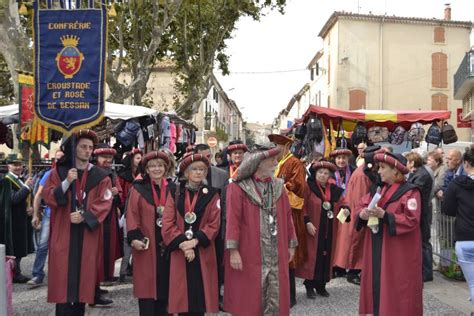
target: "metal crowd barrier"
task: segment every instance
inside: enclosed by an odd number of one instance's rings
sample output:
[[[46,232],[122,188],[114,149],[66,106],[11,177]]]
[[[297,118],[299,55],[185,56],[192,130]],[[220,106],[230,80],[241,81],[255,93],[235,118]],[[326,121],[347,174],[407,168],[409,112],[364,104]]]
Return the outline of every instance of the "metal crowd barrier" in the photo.
[[[460,268],[458,264],[455,252],[454,223],[455,218],[442,214],[438,205],[433,204],[433,219],[431,229],[431,241],[433,248],[433,261],[436,269],[444,275],[449,278],[460,280],[464,279]]]

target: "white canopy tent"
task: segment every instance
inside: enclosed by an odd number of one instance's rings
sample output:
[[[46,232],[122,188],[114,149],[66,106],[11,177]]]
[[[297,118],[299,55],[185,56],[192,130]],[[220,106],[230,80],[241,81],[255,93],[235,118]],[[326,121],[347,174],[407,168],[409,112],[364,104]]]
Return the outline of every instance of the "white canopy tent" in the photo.
[[[127,120],[132,118],[150,115],[156,115],[159,113],[157,110],[141,106],[132,105],[128,105],[106,102],[105,107],[105,116],[113,120],[119,119],[123,120]],[[18,104],[12,104],[14,105],[0,106],[0,119],[2,119],[19,113],[19,108]]]
[[[12,105],[0,106],[0,119],[16,114],[20,111],[19,110],[18,104],[14,104]]]

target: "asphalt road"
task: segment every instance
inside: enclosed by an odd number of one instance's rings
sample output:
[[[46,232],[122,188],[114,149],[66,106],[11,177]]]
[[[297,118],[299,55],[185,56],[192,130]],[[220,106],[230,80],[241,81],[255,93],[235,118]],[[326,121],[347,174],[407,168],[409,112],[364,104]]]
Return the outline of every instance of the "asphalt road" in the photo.
[[[358,315],[359,287],[348,283],[345,279],[339,278],[333,280],[328,284],[327,289],[330,294],[330,298],[317,297],[316,301],[306,299],[304,287],[301,280],[297,280],[297,299],[298,303],[291,311],[291,315]],[[436,272],[434,281],[426,284],[424,291],[424,315],[465,315],[474,310],[474,305],[467,301],[469,294],[466,283],[447,280]],[[54,305],[46,302],[47,286],[43,286],[35,289],[30,289],[25,285],[15,284],[13,297],[14,309],[14,315],[54,315]],[[132,297],[132,286],[130,278],[128,283],[104,287],[110,291],[108,295],[115,302],[109,307],[96,308],[86,307],[86,315],[138,315],[137,301]],[[27,276],[31,270],[35,255],[30,255],[22,261],[22,269]]]

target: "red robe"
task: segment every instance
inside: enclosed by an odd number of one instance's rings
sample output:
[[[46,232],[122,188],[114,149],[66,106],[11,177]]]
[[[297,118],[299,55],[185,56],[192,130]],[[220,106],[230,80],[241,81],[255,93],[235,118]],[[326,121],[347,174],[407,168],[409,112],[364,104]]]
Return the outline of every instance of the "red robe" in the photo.
[[[197,216],[197,220],[193,225],[194,238],[198,239],[199,243],[195,250],[196,258],[189,264],[179,247],[180,243],[187,240],[184,233],[189,227],[184,221],[184,204],[185,190],[181,184],[180,188],[181,192],[175,210],[175,198],[176,190],[171,190],[166,202],[163,218],[162,237],[171,255],[170,262],[170,285],[169,289],[168,312],[173,313],[200,312],[218,313],[217,261],[214,241],[220,229],[220,198],[216,189],[206,186],[200,189],[198,199],[194,211]],[[200,311],[195,310],[204,308]]]
[[[291,155],[280,167],[276,176],[283,179],[285,184],[285,188],[287,191],[290,205],[292,209],[292,219],[294,224],[298,242],[298,246],[296,247],[294,259],[290,263],[290,267],[293,269],[305,261],[307,256],[306,249],[307,249],[306,242],[306,230],[304,222],[303,206],[304,202],[303,198],[305,190],[306,171],[302,162],[297,158]]]
[[[334,265],[346,269],[362,269],[363,247],[365,234],[356,231],[355,225],[351,224],[352,225],[343,225],[339,227],[337,242],[334,254]],[[348,183],[348,186],[346,192],[346,200],[349,204],[351,209],[355,210],[361,199],[369,192],[372,182],[368,176],[364,173],[365,165],[363,164],[354,171]]]
[[[120,194],[121,204],[121,205],[125,205],[128,195],[134,179],[135,178],[132,174],[132,173],[131,169],[127,169],[125,170],[121,170],[118,175],[117,178],[119,184],[122,189],[122,193]]]
[[[169,260],[166,260],[165,254],[161,253],[164,247],[160,228],[156,224],[156,209],[154,202],[150,184],[149,177],[144,180],[137,180],[133,185],[130,191],[127,206],[126,225],[127,223],[127,238],[130,243],[133,240],[141,240],[145,237],[149,238],[149,246],[147,250],[143,251],[138,251],[132,248],[133,262],[133,281],[134,285],[133,292],[135,297],[141,299],[164,299],[168,298],[168,280]],[[160,189],[156,186],[158,196],[160,196]],[[157,292],[161,289],[161,293]]]
[[[57,303],[77,302],[88,303],[93,303],[99,264],[99,259],[103,248],[100,227],[111,208],[112,203],[111,180],[104,171],[96,167],[92,167],[89,171],[85,190],[86,192],[84,222],[76,225],[70,223],[71,203],[71,185],[64,195],[61,186],[62,180],[66,178],[68,167],[58,166],[50,175],[45,185],[43,194],[46,204],[51,207],[51,225],[50,232],[48,269],[50,273],[48,279],[48,302]]]
[[[118,212],[121,207],[121,201],[122,189],[118,180],[112,170],[108,169],[103,169],[110,175],[112,182],[112,187],[117,187],[118,193],[113,199],[113,203],[110,211],[107,215],[101,227],[102,233],[102,238],[104,247],[102,257],[102,263],[99,267],[99,281],[101,282],[110,280],[114,277],[115,262],[123,256],[122,246],[123,234],[119,227],[118,219]]]
[[[305,202],[303,210],[305,218],[305,222],[310,222],[317,228],[315,236],[311,236],[306,229],[307,249],[308,257],[306,261],[299,266],[296,270],[295,275],[300,278],[311,280],[319,279],[328,282],[332,277],[332,269],[334,265],[334,250],[338,240],[338,231],[339,227],[351,226],[349,222],[341,225],[340,221],[336,218],[342,207],[348,207],[342,194],[342,190],[333,184],[327,184],[331,186],[331,193],[332,209],[334,213],[334,218],[330,221],[327,216],[327,211],[322,208],[322,196],[318,196],[308,185],[305,191]],[[323,275],[316,275],[316,265],[318,260],[324,260],[324,257],[319,258],[322,254],[318,252],[318,243],[322,243],[327,242],[329,246],[328,249],[330,257],[327,266],[325,261],[320,263],[325,266]],[[322,226],[321,219],[326,220],[325,227],[325,232],[322,232],[321,227]],[[326,236],[327,240],[321,239],[321,233]]]
[[[227,249],[231,248],[231,244],[237,245],[242,261],[243,271],[233,269],[230,264],[229,250],[226,250],[225,259],[225,277],[224,306],[225,310],[233,315],[262,315],[262,266],[260,241],[261,237],[260,208],[249,199],[247,195],[237,183],[232,183],[227,187],[226,208],[227,214],[226,237],[225,243]],[[276,203],[277,214],[278,246],[277,250],[278,262],[279,297],[278,303],[279,315],[289,315],[290,301],[289,276],[288,262],[289,254],[288,247],[296,247],[297,241],[287,194],[283,191]]]
[[[361,280],[361,286],[359,308],[359,314],[371,314],[387,316],[393,315],[416,316],[423,314],[422,283],[422,254],[420,225],[421,203],[420,194],[416,187],[404,182],[393,195],[386,197],[390,200],[379,206],[386,210],[385,216],[379,226],[379,232],[375,234],[366,226],[367,222],[360,219],[358,213],[370,203],[371,197],[369,193],[363,198],[356,214],[357,228],[365,233],[364,252]],[[378,285],[380,290],[376,290],[373,285]]]

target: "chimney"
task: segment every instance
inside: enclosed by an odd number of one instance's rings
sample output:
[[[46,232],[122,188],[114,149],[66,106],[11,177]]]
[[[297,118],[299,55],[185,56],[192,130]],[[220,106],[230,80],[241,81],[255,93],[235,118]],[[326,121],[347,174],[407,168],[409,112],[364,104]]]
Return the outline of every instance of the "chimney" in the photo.
[[[446,3],[445,5],[444,14],[444,18],[446,21],[450,21],[451,19],[451,10],[450,3]]]

